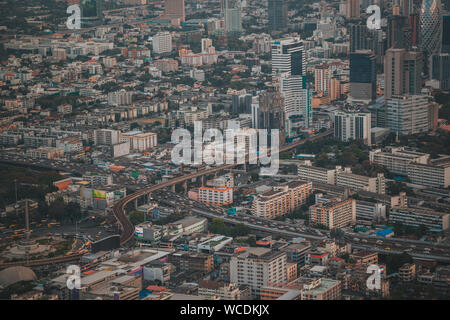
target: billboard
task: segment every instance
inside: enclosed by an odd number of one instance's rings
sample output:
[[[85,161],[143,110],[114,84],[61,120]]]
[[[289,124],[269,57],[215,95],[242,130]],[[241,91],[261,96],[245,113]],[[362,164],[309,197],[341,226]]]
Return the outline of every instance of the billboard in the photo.
[[[141,227],[135,227],[135,236],[139,238],[143,238],[143,228]]]
[[[106,193],[105,191],[97,190],[93,189],[92,192],[92,194],[93,198],[100,199],[106,199]]]

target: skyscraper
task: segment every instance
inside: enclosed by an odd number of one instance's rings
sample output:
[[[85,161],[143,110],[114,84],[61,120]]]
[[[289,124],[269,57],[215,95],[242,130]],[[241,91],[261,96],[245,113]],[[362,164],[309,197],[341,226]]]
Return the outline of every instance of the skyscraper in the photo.
[[[350,40],[350,52],[354,52],[358,50],[361,50],[372,49],[369,45],[369,31],[370,31],[365,24],[351,24],[349,28]]]
[[[387,99],[394,95],[412,94],[416,94],[420,93],[422,85],[421,79],[422,65],[422,53],[417,51],[408,51],[404,49],[399,49],[391,48],[386,51],[384,63],[385,87],[385,92],[384,90],[385,98]]]
[[[167,16],[176,18],[180,18],[180,21],[185,21],[185,4],[184,0],[165,0],[165,2],[164,15]]]
[[[306,75],[305,63],[306,59],[303,43],[301,42],[299,38],[286,38],[288,39],[275,40],[272,44],[272,71],[274,76],[280,75],[286,72],[292,75]]]
[[[360,50],[350,54],[350,100],[368,103],[376,99],[376,67],[375,54],[369,50]]]
[[[270,31],[281,31],[287,28],[287,0],[269,0],[268,3],[269,28]]]
[[[447,14],[442,17],[443,26],[442,43],[442,47],[441,52],[444,53],[450,53],[450,14]]]
[[[443,90],[450,90],[450,53],[443,53],[439,54],[432,55],[431,64],[431,73],[432,79],[439,80],[439,88]]]
[[[301,76],[293,76],[286,73],[281,75],[280,82],[280,91],[284,99],[285,124],[286,132],[289,137],[295,137],[298,133],[299,129],[309,129],[312,125],[312,90],[306,88],[306,84],[305,77]]]
[[[81,17],[82,25],[85,27],[87,27],[101,23],[103,16],[103,0],[80,0]]]
[[[387,42],[388,40],[387,48],[401,48],[410,49],[412,45],[412,30],[411,30],[408,17],[404,16],[397,15],[393,15],[388,18],[387,35]]]
[[[242,32],[242,20],[241,5],[240,0],[225,0],[224,15],[225,25],[225,29],[227,33],[238,33]]]
[[[260,93],[259,98],[258,118],[257,120],[259,129],[267,129],[270,134],[272,129],[279,129],[280,145],[284,144],[285,140],[285,125],[284,98],[279,92],[275,91],[268,91]],[[270,141],[267,142],[270,144]]]
[[[428,123],[429,102],[426,96],[418,95],[404,95],[402,96],[393,96],[386,100],[386,121],[387,126],[392,132],[396,132],[400,135],[409,135],[428,131],[429,127]]]
[[[427,56],[434,53],[439,53],[441,48],[442,26],[442,9],[440,0],[423,0],[422,5],[420,11],[420,45],[422,50]]]
[[[360,17],[360,0],[347,0],[346,5],[346,15],[347,19],[358,18]]]

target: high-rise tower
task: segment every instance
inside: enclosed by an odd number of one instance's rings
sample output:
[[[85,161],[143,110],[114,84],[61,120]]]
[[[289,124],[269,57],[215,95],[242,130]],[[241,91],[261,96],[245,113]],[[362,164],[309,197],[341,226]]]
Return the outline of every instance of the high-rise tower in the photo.
[[[442,26],[442,8],[440,0],[423,0],[422,5],[420,11],[420,46],[422,50],[427,56],[434,53],[439,53],[441,48]]]

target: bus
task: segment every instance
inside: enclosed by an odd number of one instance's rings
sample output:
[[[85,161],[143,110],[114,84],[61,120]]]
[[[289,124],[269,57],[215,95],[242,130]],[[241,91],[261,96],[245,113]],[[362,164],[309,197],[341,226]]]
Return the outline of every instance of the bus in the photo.
[[[48,228],[56,227],[59,227],[60,225],[60,223],[58,222],[50,222],[52,223],[48,223],[47,227],[48,225]]]
[[[18,230],[14,230],[14,234],[17,235],[25,232],[27,230],[25,229],[16,229]]]

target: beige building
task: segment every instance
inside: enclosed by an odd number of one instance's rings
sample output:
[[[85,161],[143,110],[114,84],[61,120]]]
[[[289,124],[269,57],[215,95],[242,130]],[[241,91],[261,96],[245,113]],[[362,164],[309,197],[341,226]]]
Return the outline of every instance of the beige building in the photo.
[[[370,151],[369,156],[370,161],[379,165],[385,166],[390,172],[398,174],[407,175],[410,164],[415,163],[423,164],[427,164],[429,159],[429,154],[422,153],[409,150],[403,147],[391,147],[383,150],[379,149],[372,151]]]
[[[347,172],[337,172],[336,179],[336,185],[341,186],[347,187],[351,189],[358,190],[364,190],[375,193],[381,194],[385,194],[386,187],[384,174],[380,173],[375,177],[369,177],[355,174]]]
[[[312,193],[312,182],[291,181],[277,187],[272,190],[268,191],[261,195],[256,196],[253,201],[251,210],[254,215],[268,219],[272,219],[284,215],[293,211],[306,203],[307,199]]]
[[[233,203],[233,188],[229,187],[199,187],[199,201],[206,204],[210,204],[219,206],[228,205]]]
[[[311,162],[306,162],[306,165],[298,165],[298,174],[299,178],[304,179],[310,181],[316,181],[321,183],[332,184],[334,185],[336,180],[336,169],[329,169],[318,167],[312,166]]]
[[[233,283],[227,283],[209,280],[201,280],[199,284],[198,291],[198,295],[205,297],[209,299],[218,298],[222,300],[241,300],[241,292],[237,286]]]
[[[309,220],[312,225],[323,225],[329,229],[340,228],[357,223],[356,222],[356,201],[352,199],[341,201],[337,199],[329,200],[331,201],[315,204],[317,205],[310,206],[309,213]]]

